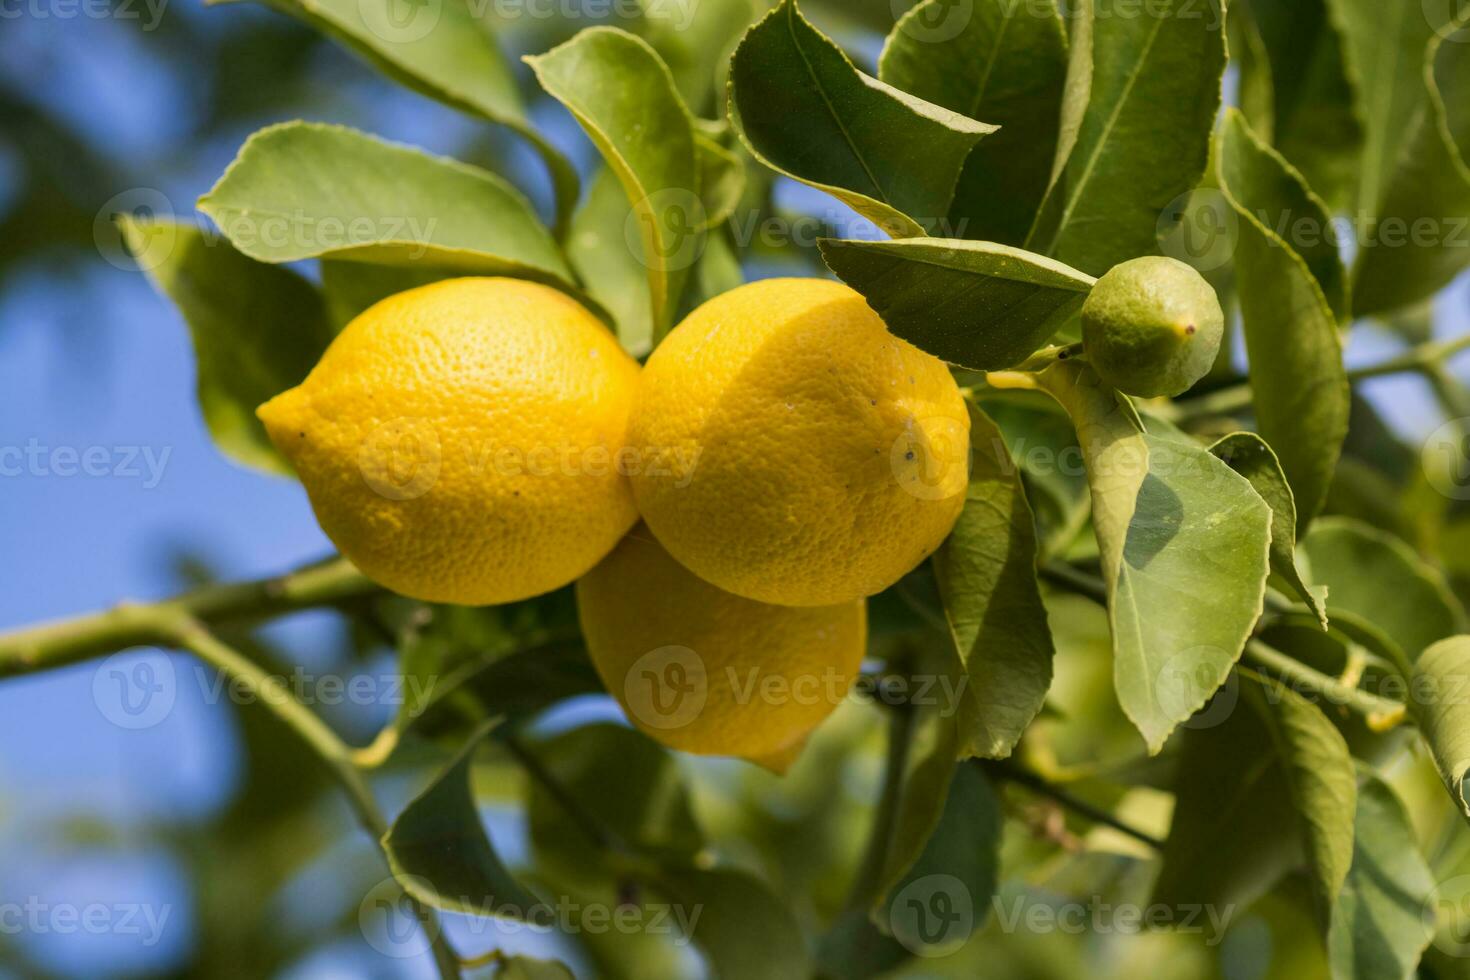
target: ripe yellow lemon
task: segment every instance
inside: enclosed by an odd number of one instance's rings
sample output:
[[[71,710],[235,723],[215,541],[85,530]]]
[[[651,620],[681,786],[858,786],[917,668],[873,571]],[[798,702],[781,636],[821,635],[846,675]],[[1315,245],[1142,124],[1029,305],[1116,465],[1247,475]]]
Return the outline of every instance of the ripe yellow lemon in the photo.
[[[462,278],[436,283],[391,296],[366,310],[344,328],[303,383],[262,405],[258,412],[273,442],[295,466],[325,533],[363,573],[399,593],[424,600],[476,605],[516,601],[563,586],[595,566],[637,519],[621,453],[639,369],[599,320],[569,297],[547,286],[503,278]]]
[[[866,601],[853,600],[830,606],[790,607],[759,603],[722,591],[686,570],[640,525],[600,564],[577,583],[579,614],[590,656],[606,687],[619,701],[634,725],[662,744],[690,753],[737,756],[781,772],[795,759],[810,732],[841,703],[858,674],[866,644]]]
[[[778,279],[747,284],[704,303],[667,336],[646,363],[629,427],[629,439],[649,464],[631,474],[640,514],[676,560],[720,588],[759,601],[788,605],[826,605],[872,595],[890,586],[937,548],[952,528],[965,499],[970,421],[962,396],[944,363],[892,335],[860,295],[843,284],[819,279]]]

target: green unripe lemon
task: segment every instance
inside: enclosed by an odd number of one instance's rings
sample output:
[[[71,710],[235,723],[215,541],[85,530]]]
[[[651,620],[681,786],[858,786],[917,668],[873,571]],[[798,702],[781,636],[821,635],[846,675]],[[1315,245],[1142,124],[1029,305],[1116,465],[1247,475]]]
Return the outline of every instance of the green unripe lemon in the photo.
[[[1097,282],[1082,308],[1083,346],[1087,358],[1103,381],[1122,391],[1142,397],[1173,396],[1183,393],[1210,370],[1219,350],[1224,330],[1224,315],[1214,289],[1195,269],[1173,258],[1153,256],[1131,260],[1114,267]]]

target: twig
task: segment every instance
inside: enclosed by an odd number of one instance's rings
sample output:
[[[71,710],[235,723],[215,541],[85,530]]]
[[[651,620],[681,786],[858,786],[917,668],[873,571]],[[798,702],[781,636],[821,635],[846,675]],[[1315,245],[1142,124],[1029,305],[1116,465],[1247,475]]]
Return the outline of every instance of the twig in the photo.
[[[1091,821],[1118,831],[1155,849],[1162,849],[1164,842],[1148,833],[1130,825],[1111,813],[1073,795],[1047,781],[1038,775],[1007,761],[972,760],[989,776],[1002,781],[1010,782],[1045,797]]]
[[[109,653],[138,646],[167,645],[169,628],[183,618],[210,625],[239,620],[263,618],[335,603],[380,591],[380,587],[368,580],[344,559],[339,558],[274,578],[248,582],[207,586],[155,603],[121,603],[113,609],[50,622],[0,634],[0,678],[62,667]]]

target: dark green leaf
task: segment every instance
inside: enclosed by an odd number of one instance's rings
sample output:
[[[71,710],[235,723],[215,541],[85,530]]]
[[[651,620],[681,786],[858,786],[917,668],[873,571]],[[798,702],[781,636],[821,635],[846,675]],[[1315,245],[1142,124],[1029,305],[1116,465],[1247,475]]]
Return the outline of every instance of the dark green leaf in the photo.
[[[668,752],[636,730],[610,724],[595,724],[571,730],[544,741],[528,742],[525,749],[562,789],[568,799],[554,798],[540,782],[532,782],[527,808],[532,844],[542,858],[557,862],[565,876],[601,872],[608,858],[604,850],[568,812],[568,801],[583,811],[596,814],[597,822],[617,836],[620,844],[682,866],[690,864],[705,842],[694,820],[679,766]]]
[[[1403,804],[1387,784],[1370,773],[1358,789],[1352,866],[1334,908],[1327,946],[1334,980],[1407,980],[1415,975],[1419,959],[1435,930],[1425,911],[1433,908],[1436,889],[1434,878],[1415,842],[1415,829]]]
[[[1079,312],[1095,279],[1050,259],[1004,245],[948,239],[913,238],[895,241],[873,242],[824,239],[819,244],[828,267],[864,296],[893,333],[946,361],[976,370],[993,370],[1018,365]]]
[[[679,96],[667,67],[647,42],[616,28],[585,29],[570,41],[540,56],[526,58],[544,89],[569,108],[619,179],[635,214],[632,238],[640,243],[649,286],[654,340],[671,328],[675,309],[698,251],[708,216],[701,197],[701,167],[692,117]]]
[[[1091,59],[1073,56],[1067,111],[1075,111],[1075,99],[1087,85],[1091,96],[1064,165],[1050,187],[1026,245],[1095,276],[1125,260],[1157,252],[1159,223],[1173,202],[1196,187],[1208,161],[1210,135],[1220,103],[1225,56],[1225,36],[1220,0],[1162,0],[1132,8],[1130,16],[1112,8],[1094,17],[1091,0],[1083,0],[1075,16],[1087,22],[1076,43],[1085,44],[1091,36]],[[1070,140],[1068,119],[1065,113],[1061,149],[1066,152]],[[1090,70],[1090,84],[1076,76]]]
[[[1464,108],[1465,93],[1470,91],[1470,27],[1462,27],[1447,36],[1436,35],[1429,43],[1424,68],[1420,104],[1407,131],[1394,130],[1407,144],[1394,144],[1394,161],[1375,211],[1376,221],[1367,231],[1354,271],[1354,309],[1360,316],[1400,309],[1426,299],[1451,282],[1470,262],[1470,112]],[[1470,23],[1469,7],[1459,25]]]
[[[1256,418],[1260,432],[1278,455],[1296,501],[1298,522],[1304,526],[1318,513],[1325,499],[1348,427],[1349,390],[1338,333],[1338,316],[1319,276],[1325,276],[1327,289],[1340,280],[1338,258],[1319,254],[1315,266],[1263,222],[1307,214],[1319,229],[1328,227],[1326,208],[1300,184],[1299,177],[1280,156],[1258,141],[1238,112],[1229,112],[1216,152],[1220,191],[1237,214],[1240,234],[1235,256],[1238,294],[1244,326]]]
[[[1185,737],[1175,789],[1177,800],[1153,901],[1177,908],[1196,903],[1221,907],[1249,904],[1272,887],[1282,874],[1303,860],[1309,869],[1323,927],[1352,860],[1356,776],[1345,740],[1318,707],[1278,683],[1241,670],[1239,688],[1240,702],[1218,723],[1202,722]]]
[[[1467,792],[1466,778],[1470,768],[1470,636],[1456,635],[1430,645],[1414,662],[1409,704],[1448,792],[1464,815],[1470,819],[1470,796]]]
[[[232,248],[228,242],[206,236],[195,226],[172,222],[144,221],[121,214],[117,220],[129,250],[157,289],[176,303],[189,329],[195,352],[198,402],[212,437],[223,452],[240,462],[269,472],[290,473],[289,467],[274,448],[254,412],[260,404],[303,380],[332,338],[320,295],[309,283],[291,271],[260,264]]]
[[[921,855],[901,880],[897,882],[875,914],[879,925],[911,952],[925,956],[940,956],[958,949],[987,918],[997,886],[1003,817],[1000,802],[985,775],[975,764],[965,764],[955,770],[941,816]]]
[[[428,788],[408,804],[381,840],[395,877],[409,894],[433,907],[473,915],[490,915],[520,919],[533,917],[542,903],[515,880],[500,860],[482,826],[470,784],[472,758],[482,739],[499,723],[493,721],[475,732],[452,762],[432,780]]]
[[[958,716],[960,755],[999,759],[1009,755],[1044,702],[1052,677],[1053,645],[1036,577],[1037,545],[1035,526],[1019,473],[994,422],[979,409],[971,409],[971,474],[965,506],[954,529],[934,558],[935,573],[958,655],[968,680]]]
[[[1250,482],[1257,493],[1271,508],[1271,566],[1274,573],[1284,578],[1317,616],[1324,630],[1329,625],[1326,609],[1327,590],[1325,586],[1309,586],[1304,582],[1296,563],[1296,512],[1294,499],[1278,459],[1267,443],[1254,433],[1237,432],[1220,439],[1209,450]]]
[[[1067,70],[1067,40],[1062,20],[1054,9],[1041,10],[1023,0],[980,0],[956,4],[953,0],[924,0],[898,20],[879,60],[880,80],[947,109],[1001,126],[998,132],[982,141],[966,160],[949,214],[950,235],[1018,245],[1025,240],[1046,189],[1057,147],[1059,119]]]
[[[788,909],[758,880],[742,872],[726,869],[704,870],[690,869],[666,873],[661,880],[661,887],[686,910],[699,914],[688,934],[707,956],[714,976],[722,980],[810,980],[811,965],[801,930]]]
[[[485,9],[470,0],[446,0],[401,6],[394,0],[262,0],[265,5],[294,16],[357,52],[396,81],[458,109],[507,126],[529,140],[548,166],[556,193],[560,225],[564,226],[578,195],[578,178],[572,166],[527,120],[514,76],[483,13]]]
[[[435,157],[340,126],[297,122],[270,126],[251,135],[222,178],[198,203],[237,248],[258,260],[277,263],[322,256],[395,266],[423,264],[464,274],[508,275],[568,288],[572,276],[558,248],[523,196],[494,174],[448,159]]]
[[[1242,66],[1243,90],[1252,87],[1254,74],[1264,75],[1271,116],[1263,121],[1242,104],[1253,128],[1264,138],[1269,134],[1273,145],[1302,173],[1308,185],[1338,210],[1349,207],[1355,192],[1356,172],[1363,147],[1363,128],[1358,115],[1353,87],[1348,81],[1339,31],[1331,21],[1325,0],[1250,0],[1249,4],[1233,4],[1230,10],[1230,24],[1249,23],[1264,50],[1264,60]]]
[[[894,237],[913,237],[945,219],[964,162],[979,138],[995,128],[914,97],[859,72],[843,52],[802,17],[794,0],[785,0],[747,33],[732,59],[729,110],[731,120],[754,156],[772,169],[834,195]]]
[[[1158,753],[1174,727],[1195,713],[1224,682],[1262,610],[1269,560],[1271,510],[1245,480],[1204,448],[1176,438],[1146,433],[1130,403],[1102,383],[1084,362],[1059,361],[1038,376],[991,374],[991,383],[1041,387],[1068,409],[1078,433],[1091,489],[1093,521],[1109,598],[1116,690],[1123,709],[1142,734],[1151,753]]]

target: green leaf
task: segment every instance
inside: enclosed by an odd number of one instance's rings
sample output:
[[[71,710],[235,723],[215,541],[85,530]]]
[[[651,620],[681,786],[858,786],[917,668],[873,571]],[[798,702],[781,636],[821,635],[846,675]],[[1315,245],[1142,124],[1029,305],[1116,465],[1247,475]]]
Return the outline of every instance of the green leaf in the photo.
[[[499,858],[481,824],[470,784],[472,758],[482,739],[499,724],[491,722],[480,728],[466,743],[451,763],[405,808],[381,840],[394,876],[409,894],[433,907],[471,915],[508,917],[525,920],[535,915],[542,903],[515,880]]]
[[[1377,0],[1326,0],[1330,15],[1341,36],[1347,73],[1355,92],[1364,134],[1364,146],[1356,170],[1358,178],[1355,213],[1375,215],[1424,101],[1423,83],[1418,73],[1423,66],[1425,49],[1439,25],[1430,21],[1430,12],[1435,5],[1424,3],[1382,3]]]
[[[585,812],[595,813],[599,823],[615,834],[622,845],[678,866],[690,865],[705,842],[695,820],[679,766],[668,752],[636,730],[610,724],[593,724],[571,730],[544,741],[528,742],[526,748],[566,795],[566,799],[553,798],[539,781],[531,783],[527,809],[532,844],[541,860],[555,861],[563,874],[573,876],[604,872],[608,855],[568,813],[568,801]]]
[[[1250,482],[1258,495],[1270,506],[1272,513],[1270,558],[1272,571],[1284,579],[1317,616],[1324,630],[1329,626],[1325,605],[1328,591],[1325,586],[1310,586],[1304,581],[1296,563],[1296,515],[1295,502],[1278,459],[1269,445],[1256,434],[1242,431],[1225,436],[1210,447],[1210,451]]]
[[[1007,757],[1044,703],[1052,677],[1053,645],[1036,577],[1037,549],[1036,529],[1019,472],[1008,453],[1000,430],[982,411],[971,408],[971,473],[965,505],[952,533],[934,556],[935,573],[957,653],[968,679],[958,718],[960,756]]]
[[[1345,740],[1320,709],[1287,687],[1240,670],[1239,703],[1219,724],[1192,729],[1184,740],[1175,789],[1177,800],[1153,901],[1177,908],[1190,904],[1247,905],[1266,892],[1287,869],[1306,861],[1323,928],[1352,861],[1356,776]]]
[[[1444,785],[1463,815],[1470,819],[1470,796],[1467,792],[1466,778],[1470,768],[1470,636],[1456,635],[1430,645],[1414,662],[1409,707],[1428,746]]]
[[[129,249],[155,288],[175,302],[189,329],[194,346],[199,406],[214,441],[226,455],[248,466],[286,475],[291,470],[272,445],[254,411],[262,402],[299,383],[316,363],[332,336],[318,291],[294,272],[257,263],[217,238],[211,238],[190,224],[143,220],[120,214],[116,219]]]
[[[1247,111],[1252,126],[1263,137],[1271,134],[1271,142],[1303,175],[1307,183],[1338,211],[1350,208],[1364,139],[1353,88],[1347,77],[1341,36],[1329,17],[1325,0],[1252,0],[1248,5],[1236,4],[1230,8],[1230,24],[1251,23],[1267,57],[1255,68],[1266,77],[1270,109],[1270,127]],[[1242,66],[1243,87],[1251,86],[1251,67]]]
[[[697,116],[715,115],[714,93],[723,91],[729,56],[741,35],[764,10],[751,0],[705,0],[685,5],[648,0],[641,0],[643,19],[638,32],[654,48],[669,67],[684,101]]]
[[[1049,173],[1057,151],[1059,118],[1067,72],[1067,38],[1060,15],[1053,8],[1042,11],[1022,0],[981,0],[957,4],[952,0],[924,0],[900,18],[887,40],[878,64],[880,80],[944,108],[998,125],[1000,131],[982,141],[966,159],[949,213],[949,228],[955,236],[1019,245],[1024,241],[1047,188]]]
[[[579,192],[575,168],[528,122],[514,76],[480,7],[469,0],[448,0],[401,6],[394,0],[261,0],[267,6],[297,18],[352,49],[390,77],[412,89],[468,113],[508,126],[529,141],[547,164],[556,193],[559,226],[564,226]]]
[[[400,292],[456,276],[454,271],[416,265],[401,267],[382,266],[344,260],[324,259],[320,262],[322,293],[333,332],[338,332],[359,314],[381,300]]]
[[[1392,168],[1354,270],[1355,312],[1362,316],[1409,307],[1429,297],[1454,280],[1470,262],[1470,112],[1464,109],[1464,93],[1470,90],[1470,26],[1470,11],[1468,7],[1456,32],[1436,35],[1428,44],[1423,73],[1423,97],[1409,129],[1400,135],[1405,143]]]
[[[628,200],[615,173],[604,167],[591,182],[587,196],[574,215],[566,246],[569,259],[591,296],[611,312],[622,347],[639,357],[652,349],[653,327],[648,268],[643,261],[641,237],[637,234],[629,235],[627,230],[638,227],[639,219]]]
[[[1225,64],[1225,36],[1220,0],[1161,0],[1133,9],[1133,16],[1110,10],[1094,17],[1091,0],[1083,0],[1075,16],[1087,24],[1076,43],[1084,44],[1091,37],[1091,65],[1085,57],[1073,57],[1073,72],[1090,71],[1090,98],[1065,163],[1049,189],[1025,246],[1097,276],[1124,260],[1157,252],[1159,223],[1173,202],[1197,186],[1208,161],[1210,135],[1221,100],[1221,80]],[[1069,77],[1069,109],[1085,82]],[[1071,141],[1064,116],[1062,149]]]
[[[881,242],[823,239],[818,243],[825,261],[837,276],[864,296],[894,334],[946,361],[976,370],[993,370],[1018,365],[1078,313],[1095,279],[1049,259],[1004,245],[949,239],[914,238]]]
[[[947,214],[962,167],[979,138],[996,128],[916,98],[858,71],[844,53],[801,15],[794,0],[784,0],[748,32],[731,60],[729,117],[751,153],[771,169],[834,195],[894,237],[919,237],[927,226],[938,225]]]
[[[231,166],[198,204],[240,251],[260,261],[278,263],[323,256],[394,266],[427,265],[464,274],[504,275],[535,280],[568,290],[572,276],[558,248],[523,196],[494,174],[445,158],[436,157],[341,126],[293,122],[266,127],[249,137]]]
[[[701,870],[693,868],[665,873],[659,886],[689,913],[699,913],[688,935],[708,957],[713,975],[721,980],[809,980],[812,966],[801,930],[788,908],[762,882],[743,872],[727,869]]]
[[[572,112],[620,181],[633,210],[650,292],[654,340],[669,329],[690,269],[696,259],[707,215],[700,194],[702,169],[691,115],[678,94],[668,69],[645,41],[618,29],[602,27],[585,29],[570,41],[542,55],[526,58],[544,89]]]
[[[1056,402],[1048,398],[1019,398],[1013,393],[982,393],[977,398],[977,403],[999,427],[1010,455],[1022,472],[1029,502],[1036,516],[1042,535],[1042,552],[1047,555],[1063,552],[1077,537],[1087,522],[1089,493],[1082,453],[1071,420]]]
[[[1328,939],[1329,962],[1334,980],[1408,980],[1415,975],[1419,960],[1435,930],[1425,911],[1434,907],[1435,880],[1418,847],[1414,827],[1403,803],[1386,783],[1369,773],[1358,790],[1352,866],[1335,904]]]
[[[1151,754],[1159,752],[1174,727],[1195,713],[1226,680],[1262,610],[1268,572],[1271,510],[1245,480],[1202,446],[1147,433],[1127,400],[1102,383],[1088,365],[1074,361],[1059,361],[1038,376],[1013,376],[1020,385],[1036,384],[1065,406],[1077,430],[1091,487],[1093,521],[1109,596],[1109,618],[1113,636],[1115,684],[1121,706],[1143,736]],[[991,383],[1008,384],[1006,377],[991,374]]]
[[[1439,573],[1419,559],[1412,549],[1399,539],[1354,520],[1333,517],[1320,520],[1300,542],[1299,551],[1309,583],[1328,586],[1328,608],[1335,621],[1339,610],[1352,614],[1381,631],[1411,660],[1435,641],[1466,630],[1465,614]]]
[[[1336,254],[1317,260],[1315,267],[1262,221],[1262,214],[1274,220],[1306,214],[1323,229],[1329,221],[1324,205],[1307,190],[1289,164],[1257,140],[1238,111],[1229,111],[1217,148],[1217,173],[1220,190],[1239,219],[1239,236],[1235,256],[1238,293],[1249,361],[1255,412],[1260,433],[1277,453],[1296,500],[1298,521],[1304,526],[1322,509],[1347,430],[1350,396],[1338,332],[1338,317],[1318,275],[1327,277],[1327,288],[1341,281]]]
[[[998,882],[1003,815],[999,798],[978,766],[968,763],[955,769],[941,817],[918,859],[874,912],[878,925],[910,951],[925,956],[939,956],[960,948],[987,919]]]

